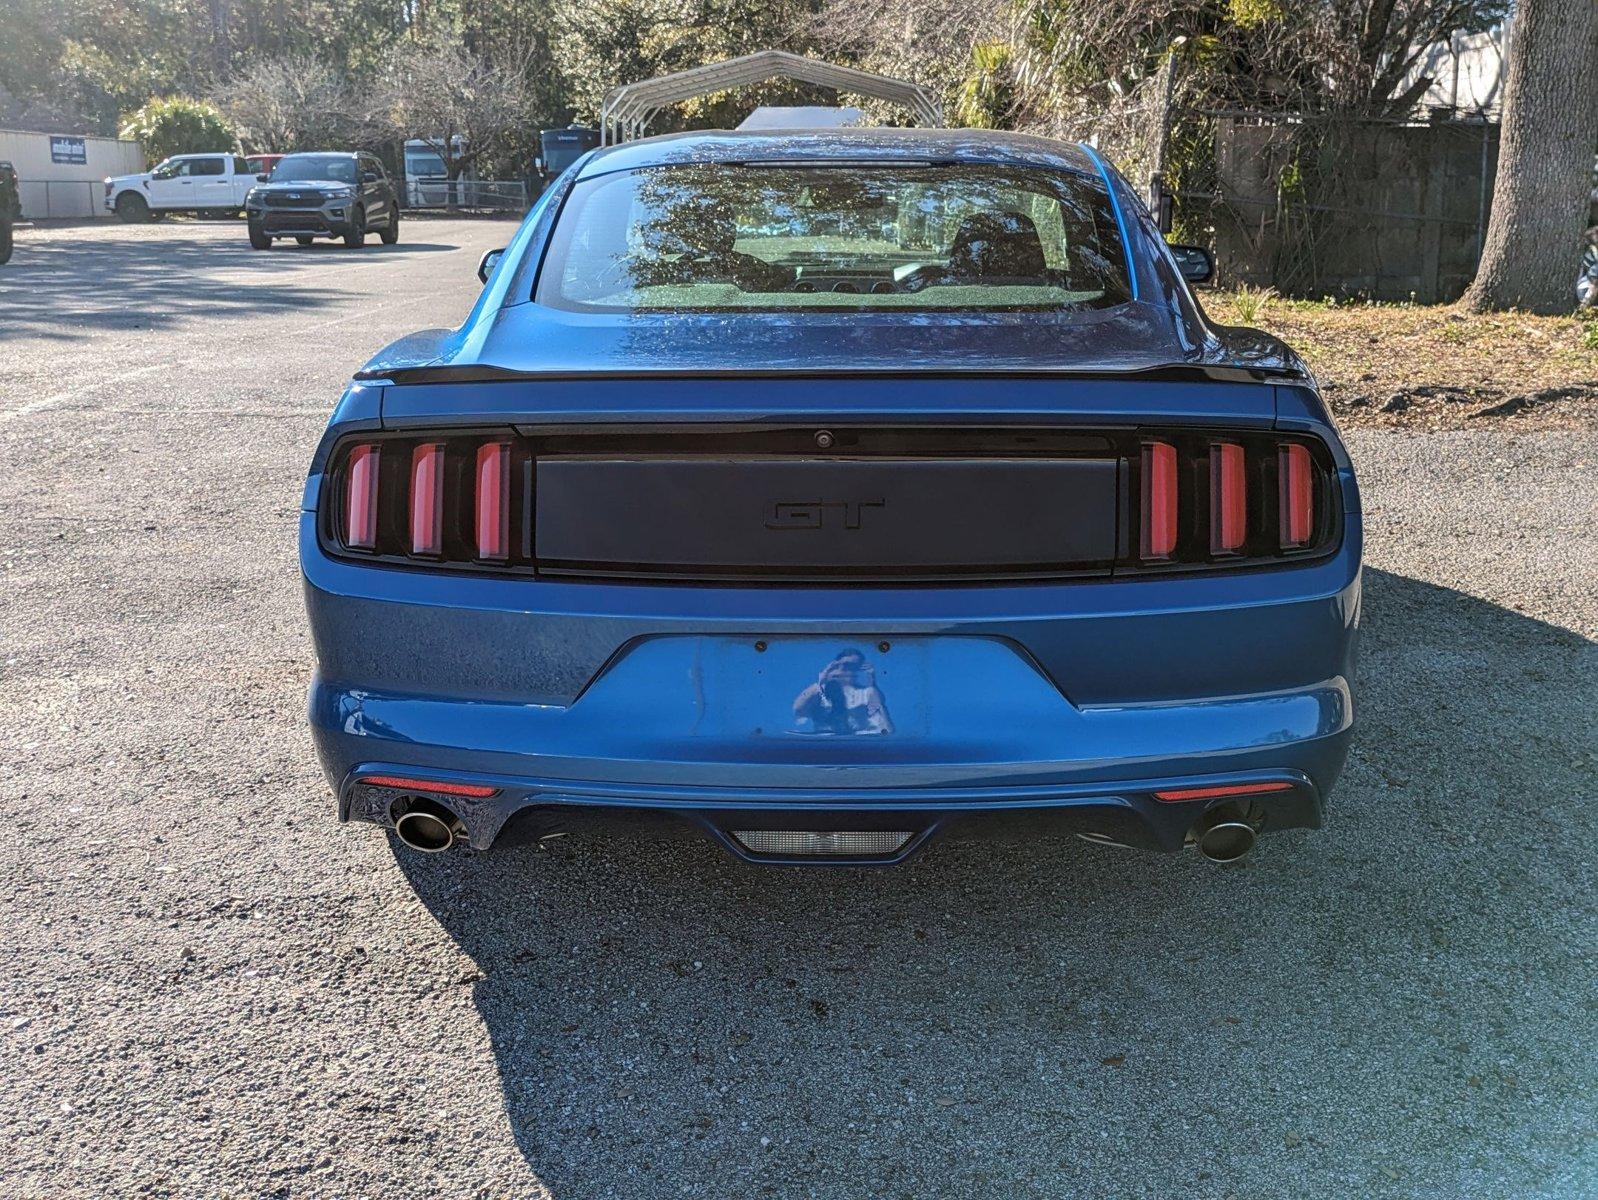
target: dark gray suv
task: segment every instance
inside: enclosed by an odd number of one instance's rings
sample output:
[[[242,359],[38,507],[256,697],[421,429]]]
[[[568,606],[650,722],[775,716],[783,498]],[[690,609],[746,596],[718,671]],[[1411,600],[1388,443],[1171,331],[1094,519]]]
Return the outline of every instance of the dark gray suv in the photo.
[[[269,249],[276,237],[293,237],[301,245],[309,245],[315,238],[342,238],[347,247],[363,246],[367,232],[377,231],[385,245],[398,242],[399,210],[395,191],[381,162],[373,154],[350,152],[292,153],[281,160],[246,197],[250,243],[256,249]]]

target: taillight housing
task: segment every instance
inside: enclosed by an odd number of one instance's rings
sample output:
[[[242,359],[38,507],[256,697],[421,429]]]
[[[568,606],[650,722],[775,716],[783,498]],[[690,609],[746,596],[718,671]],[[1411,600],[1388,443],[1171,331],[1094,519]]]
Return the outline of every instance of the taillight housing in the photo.
[[[387,562],[429,566],[501,568],[530,563],[531,540],[526,517],[531,495],[531,455],[506,431],[355,438],[335,450],[329,476],[331,493],[341,498],[337,504],[326,506],[322,521],[323,542],[332,550]]]
[[[1127,490],[1134,509],[1126,556],[1116,567],[1116,574],[1266,565],[1322,555],[1334,549],[1340,534],[1335,468],[1326,445],[1313,437],[1244,431],[1172,430],[1142,433],[1137,454],[1124,458],[1138,476]]]

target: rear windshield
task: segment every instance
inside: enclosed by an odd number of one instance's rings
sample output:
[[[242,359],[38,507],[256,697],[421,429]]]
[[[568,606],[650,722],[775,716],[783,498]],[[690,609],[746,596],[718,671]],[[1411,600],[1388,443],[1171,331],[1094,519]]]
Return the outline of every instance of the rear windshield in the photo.
[[[294,155],[281,159],[272,170],[270,177],[271,182],[327,181],[351,184],[356,183],[356,165],[354,160],[345,156],[322,155]]]
[[[1075,172],[980,165],[897,164],[790,166],[721,164],[668,167],[616,173],[577,183],[562,210],[538,281],[537,301],[569,310],[686,312],[835,310],[990,311],[1108,308],[1129,298],[1126,263],[1113,210],[1101,178]]]

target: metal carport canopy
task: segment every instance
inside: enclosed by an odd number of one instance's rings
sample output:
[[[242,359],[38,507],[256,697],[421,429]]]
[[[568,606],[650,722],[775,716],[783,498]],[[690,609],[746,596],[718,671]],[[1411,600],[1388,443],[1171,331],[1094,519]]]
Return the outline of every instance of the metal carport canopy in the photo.
[[[783,77],[899,103],[912,110],[922,125],[940,128],[942,124],[941,106],[927,89],[912,83],[779,50],[768,50],[617,87],[605,96],[600,113],[602,145],[635,136],[661,107],[691,98]]]

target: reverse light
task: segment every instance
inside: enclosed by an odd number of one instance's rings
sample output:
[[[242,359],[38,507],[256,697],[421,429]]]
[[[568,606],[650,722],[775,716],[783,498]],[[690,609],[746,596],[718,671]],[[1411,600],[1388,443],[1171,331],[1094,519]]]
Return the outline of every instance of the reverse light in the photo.
[[[1275,781],[1271,782],[1204,787],[1159,791],[1153,793],[1156,799],[1165,802],[1175,802],[1270,793],[1292,790],[1294,785],[1288,782]]]
[[[1210,526],[1211,550],[1215,553],[1235,553],[1242,548],[1246,536],[1247,516],[1245,461],[1243,446],[1233,443],[1215,443],[1210,449]]]
[[[356,781],[361,784],[437,794],[477,798],[484,798],[496,795],[499,789],[491,786],[432,781],[406,777],[384,776],[367,776]]]
[[[444,447],[442,443],[424,443],[415,447],[412,454],[410,500],[411,554],[424,556],[439,556],[442,551],[443,469]]]
[[[1142,511],[1141,556],[1146,559],[1167,558],[1175,551],[1177,537],[1178,499],[1176,450],[1170,443],[1148,442],[1142,446]]]
[[[353,448],[350,453],[346,474],[345,542],[351,549],[375,550],[377,538],[378,469],[380,460],[380,447],[375,444],[362,444]]]
[[[479,559],[503,562],[509,558],[510,473],[510,442],[488,442],[477,448],[475,473],[476,539]]]
[[[1279,453],[1279,490],[1281,545],[1285,548],[1295,548],[1309,544],[1314,534],[1314,484],[1309,451],[1301,444],[1289,443],[1281,446]]]

